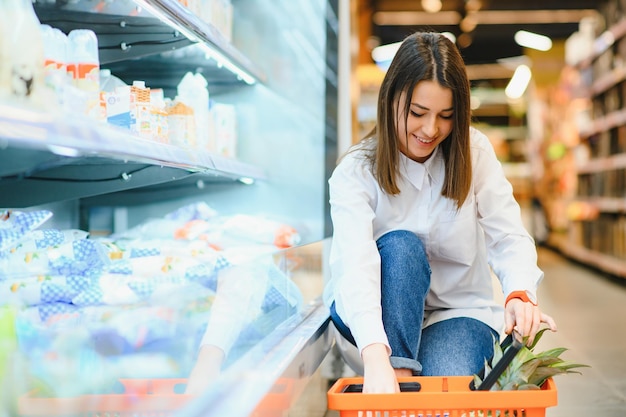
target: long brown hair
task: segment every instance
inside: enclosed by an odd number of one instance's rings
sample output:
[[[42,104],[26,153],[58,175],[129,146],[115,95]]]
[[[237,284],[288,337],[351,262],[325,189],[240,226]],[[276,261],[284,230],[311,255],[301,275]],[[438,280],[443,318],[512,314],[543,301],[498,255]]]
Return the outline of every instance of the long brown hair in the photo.
[[[369,158],[374,173],[381,188],[388,194],[398,194],[397,178],[399,158],[397,127],[397,114],[408,115],[413,90],[421,80],[431,80],[452,91],[453,97],[453,129],[447,138],[439,145],[445,161],[445,176],[442,195],[456,201],[457,208],[461,207],[468,195],[472,179],[469,137],[471,116],[470,101],[470,86],[463,60],[456,46],[446,37],[438,33],[418,32],[405,38],[390,65],[381,85],[377,106],[377,125],[363,140],[367,142],[374,141],[376,146],[370,148]],[[401,93],[405,93],[405,103],[400,103]],[[404,105],[404,113],[399,107]]]

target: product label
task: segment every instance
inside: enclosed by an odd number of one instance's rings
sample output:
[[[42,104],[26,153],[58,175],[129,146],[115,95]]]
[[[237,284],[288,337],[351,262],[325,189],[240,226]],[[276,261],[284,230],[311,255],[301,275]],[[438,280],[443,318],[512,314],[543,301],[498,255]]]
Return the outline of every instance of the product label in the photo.
[[[99,91],[99,66],[94,64],[70,64],[66,67],[68,72],[74,80],[76,86],[82,90],[87,91]]]

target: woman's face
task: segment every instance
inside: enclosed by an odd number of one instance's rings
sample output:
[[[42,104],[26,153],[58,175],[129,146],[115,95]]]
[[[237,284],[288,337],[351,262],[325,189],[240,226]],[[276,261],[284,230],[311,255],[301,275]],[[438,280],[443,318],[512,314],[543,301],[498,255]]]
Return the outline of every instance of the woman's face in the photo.
[[[405,117],[403,109],[398,109],[398,119],[396,125],[398,130],[399,148],[404,155],[417,162],[423,163],[429,158],[437,146],[447,138],[453,127],[453,97],[451,89],[443,87],[435,81],[425,80],[416,85],[412,94],[409,114]],[[405,100],[405,92],[400,96],[398,104],[401,108]]]

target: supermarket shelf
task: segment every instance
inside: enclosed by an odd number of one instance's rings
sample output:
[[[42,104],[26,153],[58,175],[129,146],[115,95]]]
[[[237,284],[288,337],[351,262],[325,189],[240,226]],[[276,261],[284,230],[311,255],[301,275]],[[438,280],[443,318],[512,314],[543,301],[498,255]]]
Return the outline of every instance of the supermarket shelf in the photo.
[[[248,83],[245,78],[250,77],[260,82],[265,82],[266,76],[244,55],[231,44],[215,27],[199,18],[175,0],[135,0],[136,3],[141,5],[152,13],[166,22],[172,27],[178,30],[191,40],[210,47],[209,53],[215,61],[225,68],[239,74]]]
[[[166,97],[173,98],[177,95],[177,87],[184,75],[188,72],[199,72],[205,77],[211,96],[215,97],[224,92],[231,92],[238,88],[250,87],[239,79],[237,75],[218,66],[217,62],[213,60],[207,60],[203,51],[197,48],[197,44],[186,48],[184,56],[173,55],[169,56],[170,52],[145,57],[140,60],[127,60],[108,63],[102,67],[107,68],[115,75],[130,86],[136,79],[145,81],[146,85],[162,89]],[[171,63],[175,61],[175,66]],[[150,71],[145,70],[150,67]],[[174,54],[180,51],[175,51]]]
[[[615,40],[620,38],[626,35],[626,18],[622,18],[620,21],[611,27],[598,37],[594,42],[590,56],[578,64],[578,68],[585,68],[590,66],[594,60],[607,50],[614,44]]]
[[[566,236],[555,234],[551,234],[548,239],[547,244],[560,252],[564,255],[582,263],[595,268],[612,275],[626,279],[626,261],[595,251],[589,249],[575,244]]]
[[[110,193],[81,198],[82,207],[97,206],[132,206],[149,204],[158,201],[169,201],[192,196],[200,198],[204,194],[221,190],[225,187],[230,190],[234,187],[248,187],[244,182],[237,181],[218,175],[212,175],[205,173],[193,173],[185,172],[186,175],[180,175],[175,178],[170,178],[163,182],[149,184],[141,187],[125,188],[116,188]],[[172,174],[181,173],[180,169]]]
[[[618,84],[626,79],[626,67],[618,67],[603,75],[593,82],[590,88],[590,94],[592,97],[597,96],[605,92],[614,86]]]
[[[265,175],[261,169],[230,158],[195,149],[186,149],[137,137],[123,129],[81,118],[71,118],[0,104],[0,206],[15,207],[26,207],[42,203],[88,197],[160,184],[176,184],[177,180],[193,177],[196,182],[200,180],[204,183],[242,180],[248,182],[264,179]]]
[[[579,174],[583,174],[600,172],[626,168],[626,154],[616,154],[611,156],[603,158],[595,158],[588,161],[583,165],[579,166],[577,170]]]
[[[590,197],[586,198],[579,196],[576,201],[587,203],[591,205],[600,212],[609,213],[626,213],[626,198],[610,197]]]
[[[626,124],[626,109],[621,109],[607,114],[593,121],[591,128],[586,130],[582,130],[580,133],[581,138],[587,138],[592,136],[598,133],[612,129],[620,126]]]
[[[35,3],[35,10],[41,22],[58,28],[67,34],[72,30],[88,27],[98,35],[100,64],[114,73],[128,84],[137,79],[144,80],[150,85],[170,90],[176,85],[187,71],[201,71],[209,81],[209,87],[244,85],[267,81],[266,75],[232,44],[212,25],[200,19],[175,0],[160,0],[140,1],[121,0],[108,7],[117,7],[112,11],[101,11],[90,2],[84,1],[72,2],[61,5],[57,4]],[[172,58],[162,55],[192,45],[202,48],[199,58],[175,58],[176,65],[172,65]],[[150,57],[155,61],[148,64],[151,71],[146,71],[145,57]],[[151,75],[154,65],[159,65],[154,76]]]
[[[66,34],[75,29],[82,29],[88,27],[95,32],[98,38],[99,57],[101,65],[113,62],[146,56],[181,48],[192,44],[193,42],[182,34],[155,17],[143,16],[118,15],[77,10],[68,10],[59,8],[56,4],[46,4],[36,3],[35,10],[40,22],[58,28]]]

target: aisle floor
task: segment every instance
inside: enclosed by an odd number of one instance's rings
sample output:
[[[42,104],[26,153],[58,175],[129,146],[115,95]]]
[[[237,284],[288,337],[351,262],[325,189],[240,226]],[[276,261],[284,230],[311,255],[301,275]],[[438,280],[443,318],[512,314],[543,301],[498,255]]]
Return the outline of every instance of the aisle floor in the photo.
[[[548,249],[539,248],[539,263],[546,275],[539,292],[540,303],[544,311],[555,319],[559,328],[557,333],[546,333],[536,350],[541,350],[557,347],[565,347],[569,349],[561,356],[565,359],[592,366],[582,369],[583,374],[562,375],[555,377],[559,405],[547,409],[546,417],[622,417],[626,416],[626,282],[609,278],[598,272],[571,261]],[[339,415],[336,411],[328,411],[325,417],[335,417]]]
[[[626,417],[626,282],[611,279],[583,266],[568,261],[552,251],[541,249],[539,253],[539,263],[546,274],[539,293],[540,300],[543,309],[554,317],[559,328],[557,333],[545,335],[541,343],[546,348],[562,346],[570,349],[563,355],[566,359],[590,365],[592,368],[582,369],[583,375],[565,375],[555,377],[560,405],[548,409],[547,417],[578,417],[587,416],[610,417]]]

